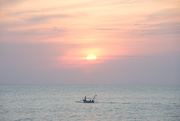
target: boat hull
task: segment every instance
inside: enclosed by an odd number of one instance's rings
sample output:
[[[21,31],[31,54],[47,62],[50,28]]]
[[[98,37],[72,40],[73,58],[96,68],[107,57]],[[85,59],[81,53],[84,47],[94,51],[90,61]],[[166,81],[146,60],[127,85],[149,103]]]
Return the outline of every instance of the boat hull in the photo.
[[[93,99],[92,101],[83,100],[84,103],[94,103]]]

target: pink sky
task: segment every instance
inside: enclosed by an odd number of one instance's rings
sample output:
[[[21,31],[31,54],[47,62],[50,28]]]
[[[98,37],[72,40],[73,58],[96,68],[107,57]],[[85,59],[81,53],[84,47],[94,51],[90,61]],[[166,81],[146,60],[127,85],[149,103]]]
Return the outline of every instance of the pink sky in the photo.
[[[180,4],[179,0],[100,0],[70,0],[66,1],[58,0],[16,0],[12,1],[8,0],[0,0],[0,13],[1,17],[0,22],[0,58],[0,67],[1,83],[69,83],[77,84],[82,83],[88,84],[89,83],[117,83],[121,84],[132,83],[148,83],[173,84],[180,83],[179,69],[180,53],[179,43],[180,33]],[[98,58],[90,61],[85,58],[92,53]]]

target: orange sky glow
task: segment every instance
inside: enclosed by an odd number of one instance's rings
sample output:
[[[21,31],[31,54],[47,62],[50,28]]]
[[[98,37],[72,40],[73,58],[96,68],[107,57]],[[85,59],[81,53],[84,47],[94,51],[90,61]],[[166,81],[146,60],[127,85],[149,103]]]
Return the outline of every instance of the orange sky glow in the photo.
[[[127,59],[128,60],[141,57],[162,56],[167,56],[177,55],[180,51],[178,45],[180,45],[179,39],[180,37],[180,1],[178,0],[121,0],[68,0],[67,1],[61,0],[16,0],[12,2],[11,1],[1,0],[0,3],[0,43],[13,44],[22,44],[22,50],[17,52],[22,53],[23,49],[27,49],[23,45],[29,44],[32,45],[32,49],[36,46],[37,48],[33,55],[29,49],[27,52],[31,58],[37,58],[37,62],[33,63],[39,63],[43,62],[47,64],[42,64],[42,68],[66,69],[73,68],[81,68],[85,69],[93,65],[98,68],[98,65],[104,64],[115,61]],[[90,54],[94,54],[97,58],[88,62],[86,57]],[[4,51],[1,55],[5,54]]]

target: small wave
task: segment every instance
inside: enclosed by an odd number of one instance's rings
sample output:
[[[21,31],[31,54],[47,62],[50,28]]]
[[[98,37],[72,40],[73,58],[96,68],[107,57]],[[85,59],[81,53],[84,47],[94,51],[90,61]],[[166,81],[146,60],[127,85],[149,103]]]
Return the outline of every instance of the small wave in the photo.
[[[119,104],[119,102],[97,102],[99,103],[103,103],[114,104]]]
[[[35,118],[21,118],[17,120],[14,121],[31,121]]]
[[[121,103],[124,104],[130,104],[130,102],[126,102],[128,103]]]
[[[0,114],[6,114],[10,111],[4,109],[0,111]]]

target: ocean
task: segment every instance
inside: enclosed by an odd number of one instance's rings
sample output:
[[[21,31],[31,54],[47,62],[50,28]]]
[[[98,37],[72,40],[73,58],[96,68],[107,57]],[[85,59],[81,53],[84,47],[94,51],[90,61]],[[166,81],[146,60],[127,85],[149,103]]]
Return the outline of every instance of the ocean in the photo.
[[[0,121],[180,121],[180,86],[176,85],[0,85]],[[80,100],[85,96],[91,98],[97,94],[96,103],[76,103]]]

